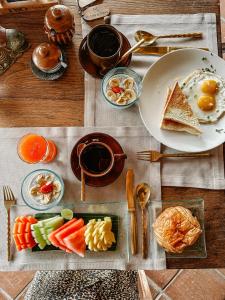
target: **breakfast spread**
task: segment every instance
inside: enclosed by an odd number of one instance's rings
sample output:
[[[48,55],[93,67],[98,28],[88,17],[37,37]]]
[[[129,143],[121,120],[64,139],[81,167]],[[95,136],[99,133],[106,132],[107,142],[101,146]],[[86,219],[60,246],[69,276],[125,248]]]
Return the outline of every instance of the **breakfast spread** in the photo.
[[[177,206],[175,207],[170,207],[164,210],[157,218],[153,225],[154,231],[157,241],[167,252],[178,253],[182,253],[186,247],[193,245],[197,241],[199,237],[202,232],[200,225],[196,217],[193,216],[190,210],[182,206]]]
[[[106,89],[106,97],[107,97],[109,101],[113,102],[119,105],[125,105],[130,103],[137,99],[136,85],[135,82],[133,78],[128,76],[128,75],[123,74],[119,75],[120,74],[113,76],[108,82]]]
[[[203,131],[201,131],[197,117],[192,110],[191,106],[189,104],[185,95],[182,91],[177,81],[171,91],[169,90],[163,114],[163,118],[161,124],[162,129],[187,132],[194,135],[199,135]]]
[[[56,179],[54,175],[49,173],[40,173],[33,178],[30,184],[29,189],[30,196],[34,198],[38,203],[43,204],[48,204],[52,202],[58,198],[60,194],[62,187],[60,181]]]

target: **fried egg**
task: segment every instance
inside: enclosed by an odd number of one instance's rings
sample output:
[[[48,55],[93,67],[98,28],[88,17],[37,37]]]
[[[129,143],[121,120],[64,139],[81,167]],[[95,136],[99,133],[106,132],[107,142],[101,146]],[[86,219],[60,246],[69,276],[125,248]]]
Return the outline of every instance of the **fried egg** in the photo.
[[[190,104],[193,111],[197,117],[200,123],[208,123],[215,122],[222,116],[225,111],[225,83],[224,79],[220,76],[213,73],[200,70],[196,70],[185,79],[184,81],[180,82],[180,85],[184,94],[186,95],[188,103]]]

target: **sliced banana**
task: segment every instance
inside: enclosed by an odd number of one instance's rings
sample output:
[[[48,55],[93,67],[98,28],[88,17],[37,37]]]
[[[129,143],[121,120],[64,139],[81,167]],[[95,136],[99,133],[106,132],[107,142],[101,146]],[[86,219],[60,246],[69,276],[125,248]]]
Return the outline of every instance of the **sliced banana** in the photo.
[[[109,80],[109,85],[112,89],[112,87],[116,87],[120,85],[120,80],[117,78],[113,78]]]
[[[41,203],[44,204],[49,204],[47,203],[51,202],[52,198],[52,193],[49,193],[44,195],[42,200]]]
[[[46,181],[45,176],[44,174],[39,174],[37,177],[36,181],[38,185],[39,183],[40,187],[41,185],[45,184]]]
[[[125,96],[124,95],[124,94],[120,96],[116,101],[116,103],[120,105],[124,105],[127,104],[127,103],[129,99]]]
[[[53,184],[54,188],[53,191],[57,193],[59,193],[61,190],[61,183],[58,181],[54,181]]]
[[[134,79],[131,77],[126,78],[123,82],[123,85],[125,89],[133,89],[134,85]]]
[[[134,90],[132,89],[126,89],[123,94],[123,96],[127,98],[129,102],[130,101],[134,101],[136,98],[136,94]]]
[[[116,101],[118,97],[116,93],[115,94],[112,90],[108,90],[106,94],[108,98],[110,101],[114,101],[115,102]]]
[[[33,186],[30,190],[30,194],[33,196],[37,196],[39,193],[39,187],[35,186]]]

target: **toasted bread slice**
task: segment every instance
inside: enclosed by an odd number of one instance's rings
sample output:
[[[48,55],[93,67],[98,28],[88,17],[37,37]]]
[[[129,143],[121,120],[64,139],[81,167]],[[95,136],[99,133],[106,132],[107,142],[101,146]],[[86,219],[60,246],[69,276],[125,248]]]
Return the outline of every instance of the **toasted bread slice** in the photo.
[[[202,133],[199,124],[198,120],[186,99],[186,97],[183,93],[177,82],[176,82],[172,91],[169,90],[164,110],[163,118],[161,124],[161,128],[164,129],[176,131],[184,131],[194,135],[198,135]]]

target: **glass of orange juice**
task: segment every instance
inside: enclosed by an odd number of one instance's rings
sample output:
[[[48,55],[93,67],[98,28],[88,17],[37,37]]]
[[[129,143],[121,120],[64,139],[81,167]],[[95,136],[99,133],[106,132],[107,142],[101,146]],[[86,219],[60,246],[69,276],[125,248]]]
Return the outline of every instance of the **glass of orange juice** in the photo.
[[[48,140],[42,136],[35,134],[29,133],[20,139],[17,147],[17,151],[20,158],[22,160],[25,162],[32,164],[39,163],[39,162],[48,163],[54,160],[56,156],[57,152],[57,148],[55,144],[52,140]]]

